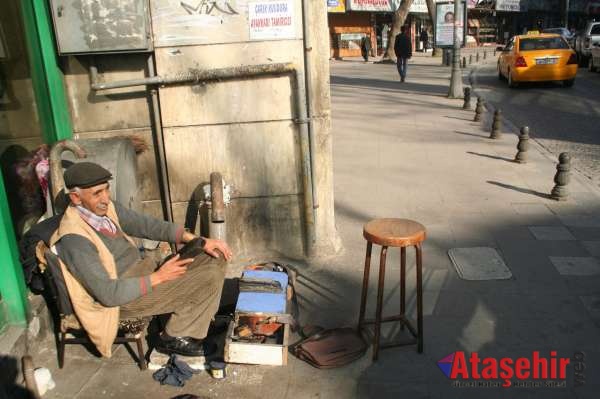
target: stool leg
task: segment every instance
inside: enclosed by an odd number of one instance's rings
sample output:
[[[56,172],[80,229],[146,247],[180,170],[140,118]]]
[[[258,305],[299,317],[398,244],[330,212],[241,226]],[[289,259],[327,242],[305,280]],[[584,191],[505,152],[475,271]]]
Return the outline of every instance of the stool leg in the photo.
[[[417,336],[418,343],[418,353],[423,353],[423,298],[422,275],[422,249],[420,244],[415,246],[416,252],[416,261],[417,291],[417,323],[418,331],[417,329],[418,337]]]
[[[376,361],[378,357],[379,346],[380,342],[380,336],[382,315],[383,295],[384,289],[385,271],[387,250],[388,248],[387,246],[383,246],[381,250],[380,261],[379,280],[378,284],[377,303],[375,323],[374,334],[373,361]]]
[[[401,269],[400,284],[400,312],[401,316],[405,317],[406,297],[406,249],[405,247],[401,247],[401,261],[400,265]],[[404,330],[405,326],[403,321],[401,319],[400,324],[400,330]]]
[[[368,241],[367,245],[364,270],[363,283],[361,297],[361,301],[359,317],[358,326],[358,332],[360,333],[364,319],[368,289],[368,284],[370,269],[371,258],[372,248],[372,243]]]

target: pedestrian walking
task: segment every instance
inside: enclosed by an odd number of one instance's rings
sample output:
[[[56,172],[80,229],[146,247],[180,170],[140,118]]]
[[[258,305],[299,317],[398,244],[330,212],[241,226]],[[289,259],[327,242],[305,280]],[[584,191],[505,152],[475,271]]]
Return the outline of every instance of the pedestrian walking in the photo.
[[[361,40],[361,50],[362,58],[363,56],[365,62],[368,62],[368,58],[371,46],[370,37],[368,33]]]
[[[397,58],[397,67],[400,77],[401,82],[405,82],[407,70],[407,65],[408,59],[412,58],[412,47],[410,39],[406,32],[406,26],[402,26],[400,34],[396,36],[394,46],[394,51]]]
[[[426,52],[427,51],[428,41],[428,34],[426,30],[427,29],[422,29],[420,35],[420,40],[422,43],[422,52]]]

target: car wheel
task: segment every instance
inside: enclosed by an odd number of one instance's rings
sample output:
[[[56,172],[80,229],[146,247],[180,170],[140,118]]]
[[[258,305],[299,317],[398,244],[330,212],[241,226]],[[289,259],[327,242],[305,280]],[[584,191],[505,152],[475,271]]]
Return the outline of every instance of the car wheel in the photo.
[[[498,70],[498,78],[500,81],[504,80],[504,77],[501,72],[500,66],[499,63],[497,68]]]
[[[565,87],[572,87],[574,84],[575,80],[574,78],[572,79],[564,80],[563,83]]]
[[[508,71],[507,77],[508,81],[508,86],[511,88],[515,88],[517,87],[517,83],[513,81],[512,75],[509,69]]]
[[[589,58],[585,56],[582,54],[578,54],[579,58],[579,65],[580,67],[584,67],[588,66]]]
[[[596,72],[597,70],[596,66],[594,65],[594,61],[593,57],[591,57],[588,64],[588,70],[591,72]]]

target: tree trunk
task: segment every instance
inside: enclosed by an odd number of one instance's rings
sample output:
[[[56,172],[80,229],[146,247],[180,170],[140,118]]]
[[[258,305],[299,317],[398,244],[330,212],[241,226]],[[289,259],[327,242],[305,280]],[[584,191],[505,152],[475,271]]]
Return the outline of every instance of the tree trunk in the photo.
[[[400,28],[405,22],[410,8],[414,0],[401,0],[399,8],[394,12],[393,23],[391,31],[389,35],[387,48],[384,54],[383,58],[395,60],[396,58],[394,51],[394,45],[396,36],[400,33]]]
[[[432,23],[432,37],[430,38],[430,42],[433,49],[432,54],[432,56],[438,56],[440,55],[438,50],[435,46],[435,20],[434,18],[435,14],[436,4],[434,0],[426,0],[427,7],[429,16]]]

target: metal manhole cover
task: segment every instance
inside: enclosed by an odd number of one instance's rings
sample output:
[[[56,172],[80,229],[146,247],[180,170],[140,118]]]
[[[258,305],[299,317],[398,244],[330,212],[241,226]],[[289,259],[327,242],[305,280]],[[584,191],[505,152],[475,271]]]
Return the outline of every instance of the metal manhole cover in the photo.
[[[486,247],[475,247],[471,248],[452,248],[447,252],[460,278],[467,280],[496,280],[509,279],[513,276],[509,268],[508,268],[498,252],[494,248]]]

